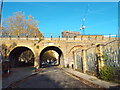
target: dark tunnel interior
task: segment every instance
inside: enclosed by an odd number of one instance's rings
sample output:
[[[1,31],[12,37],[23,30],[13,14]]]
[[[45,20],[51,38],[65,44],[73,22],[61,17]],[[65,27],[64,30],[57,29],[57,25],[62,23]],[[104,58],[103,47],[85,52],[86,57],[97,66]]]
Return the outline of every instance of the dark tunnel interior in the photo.
[[[16,67],[29,66],[33,66],[34,64],[34,54],[33,53],[29,48],[25,47],[18,47],[14,49],[10,52],[9,57],[11,67]]]
[[[62,55],[63,57],[62,53],[63,54],[61,50],[57,47],[53,46],[48,46],[50,47],[46,47],[45,50],[44,48],[40,54],[40,67],[43,67],[43,64],[42,64],[44,60],[43,61],[43,57],[42,59],[44,53],[50,50],[52,50],[58,53],[59,57],[58,55],[58,60],[57,64],[54,65],[50,64],[47,66],[55,66],[60,65],[61,61],[60,63],[61,59]],[[47,54],[46,57],[48,57]],[[52,61],[51,63],[53,63]]]

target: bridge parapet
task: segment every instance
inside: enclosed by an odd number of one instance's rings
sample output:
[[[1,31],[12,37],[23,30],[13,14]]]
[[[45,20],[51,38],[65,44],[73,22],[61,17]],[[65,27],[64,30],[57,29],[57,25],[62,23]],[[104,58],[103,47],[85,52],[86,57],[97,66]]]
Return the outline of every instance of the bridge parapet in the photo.
[[[116,37],[99,37],[95,36],[97,37],[92,37],[88,36],[88,37],[83,36],[83,38],[81,35],[81,37],[67,38],[59,38],[61,37],[57,38],[51,38],[53,37],[49,38],[41,38],[35,37],[37,38],[29,37],[18,37],[20,38],[12,37],[4,37],[0,38],[0,40],[82,40],[80,41],[85,40],[114,40],[118,38]]]
[[[0,38],[0,40],[39,40],[39,38],[9,38],[5,37],[7,38]]]
[[[95,38],[97,37],[93,38],[87,37],[84,37],[80,38],[45,38],[42,40],[115,40],[117,38],[115,37],[109,37],[111,38],[107,37],[105,37]]]

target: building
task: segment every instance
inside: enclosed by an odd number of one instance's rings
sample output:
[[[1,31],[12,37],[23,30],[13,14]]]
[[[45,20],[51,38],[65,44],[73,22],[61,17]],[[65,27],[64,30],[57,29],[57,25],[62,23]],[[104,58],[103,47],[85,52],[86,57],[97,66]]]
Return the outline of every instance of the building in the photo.
[[[69,31],[63,31],[62,34],[62,38],[73,38],[79,36],[81,34],[79,32]]]

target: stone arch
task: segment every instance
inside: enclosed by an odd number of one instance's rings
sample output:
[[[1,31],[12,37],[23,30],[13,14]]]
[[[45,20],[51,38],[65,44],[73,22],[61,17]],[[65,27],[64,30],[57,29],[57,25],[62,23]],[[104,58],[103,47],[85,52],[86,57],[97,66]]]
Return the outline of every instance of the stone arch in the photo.
[[[69,62],[68,60],[69,64],[68,67],[72,68],[73,69],[74,68],[75,70],[76,66],[76,54],[78,51],[83,49],[83,46],[81,45],[77,45],[73,46],[73,47],[69,49],[68,56],[68,58]],[[78,52],[78,54],[79,54],[79,53]]]
[[[42,64],[42,57],[43,53],[44,53],[49,50],[53,50],[57,52],[59,55],[58,65],[61,65],[59,66],[64,67],[64,59],[63,52],[59,47],[55,46],[48,46],[43,49],[42,50],[40,53],[40,68]]]
[[[8,57],[9,57],[9,61],[10,61],[11,67],[19,67],[20,66],[20,61],[24,61],[25,62],[24,60],[21,60],[21,58],[20,57],[23,52],[27,51],[28,49],[29,53],[31,53],[32,54],[31,61],[30,62],[32,63],[32,67],[34,64],[35,55],[33,50],[31,50],[31,48],[25,46],[17,46],[12,49],[11,49],[11,51],[9,52]],[[29,61],[26,63],[29,64]],[[31,61],[32,61],[32,62]]]
[[[70,54],[74,51],[78,49],[79,49],[84,47],[81,45],[75,45],[77,46],[73,46],[69,51]]]
[[[10,49],[7,55],[9,56],[12,50],[14,50],[16,48],[21,47],[25,47],[31,50],[35,56],[35,51],[32,49],[34,48],[32,48],[27,45],[16,45],[16,46]]]

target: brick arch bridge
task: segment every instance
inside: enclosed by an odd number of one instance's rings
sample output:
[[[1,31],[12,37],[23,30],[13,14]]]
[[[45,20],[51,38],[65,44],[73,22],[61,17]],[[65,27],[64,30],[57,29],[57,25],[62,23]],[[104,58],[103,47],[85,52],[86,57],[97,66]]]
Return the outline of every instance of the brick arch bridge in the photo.
[[[42,53],[48,50],[52,50],[56,51],[59,54],[60,58],[59,56],[59,61],[60,67],[67,67],[67,65],[71,66],[75,64],[74,59],[74,54],[73,52],[78,49],[84,50],[92,46],[94,46],[100,44],[101,44],[112,41],[113,40],[115,40],[115,38],[96,38],[98,39],[94,38],[91,39],[85,38],[82,37],[82,39],[80,38],[66,38],[68,39],[64,38],[44,38],[44,39],[40,41],[39,38],[26,38],[28,39],[24,38],[1,38],[2,42],[2,44],[5,44],[6,45],[8,50],[7,55],[9,58],[9,60],[11,56],[12,58],[12,55],[17,56],[15,57],[19,56],[20,53],[26,50],[31,50],[32,54],[33,52],[34,58],[34,66],[38,66],[40,67],[41,63],[40,65],[41,57]]]

